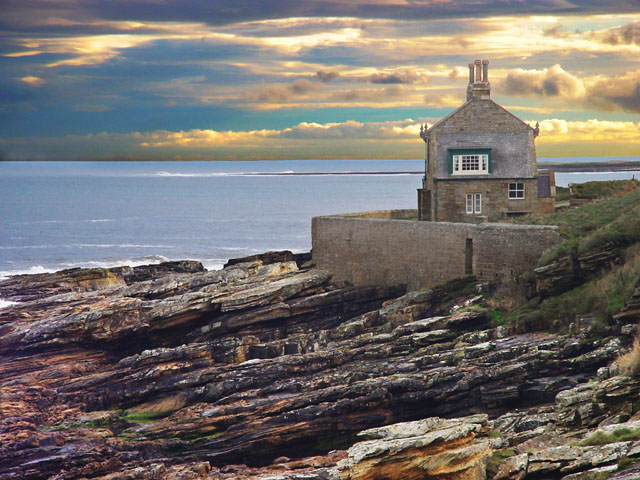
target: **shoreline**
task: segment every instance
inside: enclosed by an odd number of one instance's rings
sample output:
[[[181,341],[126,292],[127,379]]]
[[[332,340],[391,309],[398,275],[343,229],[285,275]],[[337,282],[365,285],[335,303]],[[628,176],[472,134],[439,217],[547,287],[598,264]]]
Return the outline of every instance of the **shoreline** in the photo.
[[[640,162],[636,161],[615,161],[611,162],[584,162],[570,163],[548,162],[538,162],[539,170],[544,171],[551,170],[555,172],[605,172],[628,171],[640,170]]]

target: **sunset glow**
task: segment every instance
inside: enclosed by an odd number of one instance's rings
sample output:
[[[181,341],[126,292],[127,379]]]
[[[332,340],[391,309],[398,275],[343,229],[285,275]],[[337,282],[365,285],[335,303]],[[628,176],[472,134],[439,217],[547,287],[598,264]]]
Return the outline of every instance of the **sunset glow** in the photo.
[[[607,156],[640,155],[640,12],[636,1],[615,0],[601,7],[595,2],[561,1],[512,3],[490,0],[470,3],[445,1],[302,1],[287,6],[276,2],[203,2],[195,1],[127,2],[12,0],[3,3],[0,44],[1,85],[0,120],[0,156],[7,159],[126,159],[420,158],[423,147],[417,134],[421,123],[434,123],[464,101],[468,63],[476,58],[489,58],[492,98],[528,122],[540,122],[541,134],[537,141],[539,156]]]

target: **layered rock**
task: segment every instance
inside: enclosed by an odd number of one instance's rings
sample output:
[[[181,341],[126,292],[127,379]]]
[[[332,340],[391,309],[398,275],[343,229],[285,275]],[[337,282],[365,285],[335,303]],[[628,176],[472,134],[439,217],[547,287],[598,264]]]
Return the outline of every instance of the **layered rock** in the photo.
[[[0,283],[0,297],[23,302],[0,311],[0,478],[148,478],[336,478],[341,474],[363,479],[387,460],[405,474],[439,478],[477,478],[496,441],[489,441],[484,416],[451,421],[442,418],[487,413],[495,417],[512,409],[552,402],[558,392],[581,385],[615,357],[623,344],[616,337],[595,341],[543,333],[516,335],[503,328],[492,328],[485,310],[473,305],[481,301],[467,278],[436,289],[404,294],[404,287],[353,287],[332,282],[328,271],[299,268],[295,260],[265,264],[258,260],[236,264],[217,272],[201,271],[197,265],[158,266],[140,270],[138,276],[116,271],[61,272],[43,276],[13,278]],[[538,413],[521,420],[535,432],[554,412]],[[77,278],[116,278],[106,284],[86,282],[77,287]],[[363,430],[378,445],[358,443],[357,434]],[[513,445],[536,435],[513,431]],[[414,421],[419,423],[373,430],[384,425]],[[554,417],[552,422],[562,428],[564,420]],[[575,410],[589,410],[576,400]],[[330,452],[354,446],[348,453]],[[410,429],[412,437],[397,433]]]
[[[487,429],[487,415],[476,415],[452,420],[433,418],[371,429],[361,432],[359,436],[371,439],[356,444],[349,448],[347,458],[338,463],[338,475],[341,480],[371,480],[379,478],[405,480],[421,480],[427,478],[437,478],[443,480],[464,478],[470,480],[486,478],[486,464],[492,452],[491,444],[488,439],[478,440],[475,434]]]
[[[614,266],[623,262],[622,258],[617,248],[613,245],[607,245],[594,252],[588,252],[575,256],[564,256],[549,264],[535,269],[537,294],[543,297],[558,295],[580,285],[600,271]]]

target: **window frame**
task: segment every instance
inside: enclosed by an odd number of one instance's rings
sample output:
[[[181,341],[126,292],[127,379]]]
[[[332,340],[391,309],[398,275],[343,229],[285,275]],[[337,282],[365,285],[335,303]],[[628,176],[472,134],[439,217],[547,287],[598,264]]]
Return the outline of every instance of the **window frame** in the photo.
[[[473,149],[448,149],[448,173],[451,175],[487,175],[492,172],[491,149],[485,148],[477,148]],[[470,162],[477,162],[478,169],[463,169],[465,160],[468,168]],[[467,157],[478,157],[477,160],[472,159]]]
[[[465,208],[466,214],[473,214],[477,215],[482,213],[482,193],[467,193],[465,197],[466,199]]]
[[[509,182],[507,187],[508,193],[507,198],[510,200],[524,200],[526,197],[526,188],[524,182]],[[521,196],[518,196],[518,192],[522,194]],[[518,187],[521,186],[521,188]]]

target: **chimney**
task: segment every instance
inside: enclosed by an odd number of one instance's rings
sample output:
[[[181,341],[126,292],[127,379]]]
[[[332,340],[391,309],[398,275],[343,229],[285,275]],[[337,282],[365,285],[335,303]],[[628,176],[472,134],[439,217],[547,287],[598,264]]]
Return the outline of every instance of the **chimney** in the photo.
[[[489,61],[485,59],[486,60],[475,60],[473,64],[469,64],[469,84],[467,90],[467,101],[474,99],[490,99],[490,84],[488,80],[488,67]]]

